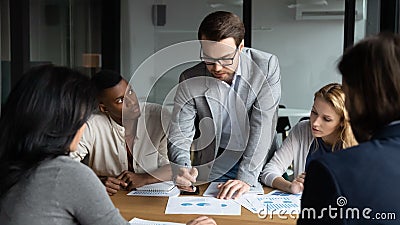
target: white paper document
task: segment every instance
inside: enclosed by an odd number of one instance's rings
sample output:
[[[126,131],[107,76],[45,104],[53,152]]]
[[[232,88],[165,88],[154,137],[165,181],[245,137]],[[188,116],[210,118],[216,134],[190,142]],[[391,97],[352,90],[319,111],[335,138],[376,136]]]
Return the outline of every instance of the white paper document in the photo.
[[[257,213],[261,212],[265,214],[299,214],[301,209],[300,206],[301,194],[292,194],[276,190],[264,195],[244,195],[238,199],[236,201],[244,207],[253,213]]]
[[[276,190],[275,190],[263,196],[258,196],[259,202],[260,200],[263,204],[267,214],[299,214],[301,209],[300,206],[301,198],[301,194],[292,194]]]
[[[193,214],[216,215],[241,215],[241,205],[232,200],[228,200],[218,199],[211,197],[170,197],[166,207],[165,214]]]
[[[145,220],[137,218],[135,218],[130,221],[129,220],[130,225],[186,225],[182,223],[167,222],[155,221]]]
[[[220,184],[223,182],[211,182],[206,190],[203,194],[203,196],[214,197],[216,197],[218,194],[219,193],[218,184]],[[251,188],[249,192],[245,193],[248,194],[264,194],[263,188],[262,187],[260,183],[260,186],[258,186]]]
[[[236,201],[236,202],[253,213],[258,213],[262,208],[263,210],[264,206],[262,202],[257,199],[259,198],[256,198],[261,196],[253,195],[243,195],[239,198],[234,200]]]

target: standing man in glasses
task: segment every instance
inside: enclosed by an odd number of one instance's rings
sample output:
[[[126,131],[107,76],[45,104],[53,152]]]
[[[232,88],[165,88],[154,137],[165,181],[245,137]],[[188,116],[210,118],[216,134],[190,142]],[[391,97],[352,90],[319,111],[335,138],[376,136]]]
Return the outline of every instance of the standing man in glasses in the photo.
[[[182,190],[193,191],[193,183],[215,181],[221,182],[217,198],[226,199],[235,198],[254,188],[261,188],[258,178],[263,165],[272,156],[275,143],[278,104],[281,96],[280,71],[277,56],[250,48],[244,48],[244,25],[238,16],[232,13],[223,11],[217,11],[206,16],[199,27],[198,36],[201,45],[200,56],[200,63],[182,73],[174,101],[174,108],[168,142],[168,155],[172,166],[175,182]]]

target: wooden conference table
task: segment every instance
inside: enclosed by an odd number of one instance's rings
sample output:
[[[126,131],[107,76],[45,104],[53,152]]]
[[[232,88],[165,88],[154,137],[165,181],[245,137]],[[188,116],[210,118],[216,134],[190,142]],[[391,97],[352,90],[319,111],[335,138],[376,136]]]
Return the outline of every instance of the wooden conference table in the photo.
[[[195,214],[164,214],[168,198],[169,197],[153,197],[131,196],[126,195],[128,191],[119,191],[118,193],[110,197],[114,204],[119,210],[122,216],[128,221],[136,217],[147,220],[171,222],[185,223],[201,215]],[[240,216],[230,216],[210,215],[210,217],[214,218],[218,225],[224,224],[233,225],[249,225],[258,224],[256,225],[265,224],[271,225],[292,224],[296,224],[296,220],[287,216],[288,219],[280,218],[275,214],[271,219],[269,215],[264,218],[259,218],[257,214],[254,214],[242,207]],[[209,184],[207,184],[200,186],[200,196],[201,196]],[[268,193],[274,189],[272,189],[264,186],[264,192]]]

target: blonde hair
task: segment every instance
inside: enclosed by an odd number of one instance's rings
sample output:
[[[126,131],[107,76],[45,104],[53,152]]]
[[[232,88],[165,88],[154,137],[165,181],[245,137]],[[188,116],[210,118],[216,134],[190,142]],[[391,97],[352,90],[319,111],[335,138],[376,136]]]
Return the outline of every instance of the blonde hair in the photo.
[[[358,144],[353,134],[350,123],[348,113],[345,107],[345,95],[342,89],[342,85],[335,83],[331,83],[326,85],[319,90],[314,94],[314,100],[319,97],[329,103],[340,117],[339,136],[333,144],[331,149],[334,150],[337,145],[341,142],[342,144],[341,148],[343,149],[351,147]]]

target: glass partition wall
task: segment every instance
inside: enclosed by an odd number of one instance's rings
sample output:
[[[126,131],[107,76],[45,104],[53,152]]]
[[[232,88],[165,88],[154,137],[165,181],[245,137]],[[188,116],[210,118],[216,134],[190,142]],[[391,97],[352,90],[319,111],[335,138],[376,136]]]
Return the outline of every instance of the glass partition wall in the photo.
[[[310,110],[313,102],[313,94],[324,85],[333,82],[341,83],[341,78],[336,68],[338,60],[343,52],[345,0],[329,0],[324,1],[306,0],[295,0],[291,1],[271,0],[252,0],[252,47],[277,55],[281,66],[281,75],[282,93],[281,104],[289,108]],[[357,39],[363,38],[365,34],[366,16],[366,0],[357,0],[356,5],[356,14],[355,21],[357,28]],[[291,124],[297,123],[300,117],[296,116],[289,117]]]
[[[103,37],[102,32],[102,21],[103,0],[0,0],[0,23],[1,35],[0,40],[1,62],[1,100],[3,104],[8,95],[11,88],[19,79],[26,70],[33,66],[52,63],[51,64],[66,66],[80,70],[86,74],[93,74],[96,70],[102,66],[102,49],[101,42]]]
[[[77,68],[85,72],[90,73],[97,68],[101,67],[101,5],[92,0],[30,0],[30,21],[30,61],[32,65],[50,63]]]
[[[121,73],[129,80],[142,63],[144,62],[155,53],[167,47],[187,41],[197,40],[197,30],[203,18],[208,14],[214,11],[221,10],[230,11],[242,17],[243,5],[243,0],[198,0],[194,1],[180,0],[156,0],[152,1],[132,0],[121,0]],[[133,82],[139,99],[147,101],[159,103],[172,104],[174,93],[170,91],[177,85],[180,73],[198,62],[191,62],[177,65],[172,68],[160,76],[157,72],[152,72],[143,76],[135,76]]]
[[[289,108],[302,109],[309,109],[312,103],[313,93],[325,84],[332,82],[342,82],[336,68],[336,63],[343,51],[344,39],[344,22],[345,3],[355,2],[355,12],[354,41],[358,41],[367,35],[379,32],[382,28],[381,17],[390,22],[394,19],[381,11],[397,4],[398,0],[280,0],[200,0],[196,1],[178,0],[57,0],[0,0],[1,7],[0,20],[1,35],[0,40],[1,62],[1,98],[3,102],[12,86],[22,73],[14,70],[21,68],[25,70],[33,65],[49,63],[77,68],[88,74],[93,74],[99,67],[106,68],[112,60],[111,68],[121,72],[128,81],[142,63],[155,53],[169,46],[191,40],[197,40],[197,30],[201,21],[208,13],[219,10],[232,11],[241,17],[246,24],[251,21],[247,31],[250,36],[251,47],[275,54],[279,58],[281,69],[282,96],[281,103]],[[171,90],[177,84],[180,73],[197,62],[192,62],[174,66],[163,74],[149,73],[135,81],[139,86],[137,92],[139,99],[159,103],[172,103]],[[290,122],[295,123],[300,118],[294,117]],[[103,29],[106,23],[112,31]],[[28,29],[19,28],[21,22]],[[398,16],[394,25],[398,24]]]
[[[10,27],[9,4],[7,0],[0,0],[0,33],[1,31],[0,40],[0,54],[1,59],[0,70],[0,98],[1,102],[0,107],[0,111],[1,113],[1,108],[5,101],[7,96],[10,91],[11,83],[10,60],[11,62],[10,49]]]
[[[208,13],[218,10],[232,11],[242,17],[245,22],[251,19],[251,28],[246,31],[251,33],[251,47],[277,55],[280,61],[282,81],[282,104],[289,108],[302,109],[310,109],[314,92],[324,85],[331,82],[341,82],[341,78],[336,70],[336,64],[343,51],[345,0],[286,0],[202,0],[196,1],[174,0],[155,0],[151,1],[131,0],[122,0],[121,5],[121,71],[126,78],[130,79],[136,70],[147,59],[158,51],[166,47],[185,41],[197,39],[197,29],[201,21]],[[177,84],[180,73],[195,63],[179,65],[166,72],[161,78],[157,74],[151,73],[134,82],[141,84],[138,90],[138,98],[158,103],[171,102],[173,99],[165,99],[168,92]],[[367,3],[375,0],[355,0],[356,7],[355,24],[355,41],[363,38],[366,34],[367,26],[371,27],[379,19],[368,17]],[[243,8],[247,4],[251,5],[251,18],[244,18]],[[290,121],[297,122],[301,117],[293,117]],[[154,14],[155,8],[162,11]]]

